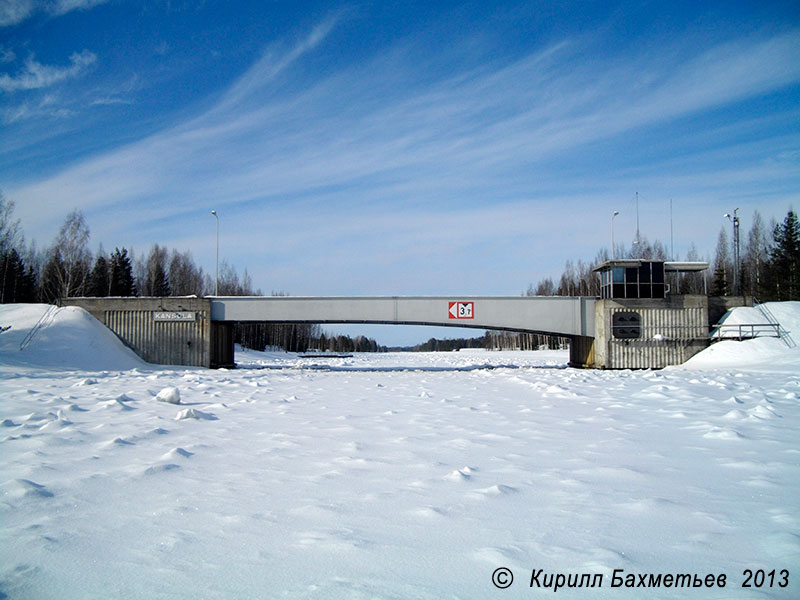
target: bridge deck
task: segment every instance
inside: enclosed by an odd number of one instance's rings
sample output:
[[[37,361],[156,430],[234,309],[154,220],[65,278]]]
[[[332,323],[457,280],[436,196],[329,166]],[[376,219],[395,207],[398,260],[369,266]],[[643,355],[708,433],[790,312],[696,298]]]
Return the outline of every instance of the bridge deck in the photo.
[[[594,298],[568,297],[490,297],[468,296],[426,297],[284,297],[211,297],[211,321],[342,323],[406,324],[465,327],[485,329],[499,329],[569,336],[594,337]]]

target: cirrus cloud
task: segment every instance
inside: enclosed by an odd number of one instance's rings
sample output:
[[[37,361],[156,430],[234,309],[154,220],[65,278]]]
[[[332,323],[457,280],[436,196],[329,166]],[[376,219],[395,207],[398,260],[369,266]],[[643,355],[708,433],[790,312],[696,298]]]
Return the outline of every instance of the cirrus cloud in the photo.
[[[98,56],[87,50],[77,53],[73,53],[70,57],[70,63],[67,67],[40,64],[32,55],[26,60],[23,70],[15,76],[4,74],[0,75],[0,91],[11,92],[46,88],[61,82],[78,76],[96,62]]]

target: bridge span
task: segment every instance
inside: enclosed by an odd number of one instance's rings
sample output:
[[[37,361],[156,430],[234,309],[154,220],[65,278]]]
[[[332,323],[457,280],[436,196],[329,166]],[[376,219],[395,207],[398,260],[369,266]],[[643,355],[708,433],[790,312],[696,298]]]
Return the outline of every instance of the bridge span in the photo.
[[[595,298],[571,297],[533,297],[431,296],[409,297],[274,297],[211,297],[211,320],[226,322],[269,322],[389,324],[450,326],[550,334],[565,337],[594,336]]]

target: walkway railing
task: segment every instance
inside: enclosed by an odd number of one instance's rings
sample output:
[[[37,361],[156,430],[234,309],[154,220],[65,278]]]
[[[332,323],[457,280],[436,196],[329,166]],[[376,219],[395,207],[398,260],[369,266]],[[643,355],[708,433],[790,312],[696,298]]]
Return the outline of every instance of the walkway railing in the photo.
[[[777,327],[778,335],[787,345],[787,347],[792,348],[796,346],[796,345],[790,334],[790,332],[783,328],[773,314],[765,304],[760,302],[754,297],[754,305],[768,321],[771,325],[775,325]]]
[[[751,339],[759,337],[781,337],[779,324],[765,323],[750,323],[746,324],[724,324],[715,326],[710,338],[715,341],[724,340],[738,340]]]
[[[713,327],[709,336],[711,341],[752,339],[760,337],[773,337],[782,339],[790,349],[796,345],[789,332],[783,328],[768,307],[754,298],[753,300],[754,306],[761,314],[767,322],[765,323],[719,324]]]
[[[52,321],[58,308],[56,305],[50,305],[37,322],[24,338],[20,344],[19,350],[22,351],[29,345],[37,333],[42,329],[48,326]]]

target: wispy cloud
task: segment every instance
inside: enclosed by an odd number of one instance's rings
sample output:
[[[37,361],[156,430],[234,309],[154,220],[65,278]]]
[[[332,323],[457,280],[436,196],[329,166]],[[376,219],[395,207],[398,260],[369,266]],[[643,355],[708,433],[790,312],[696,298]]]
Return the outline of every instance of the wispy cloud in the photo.
[[[97,59],[96,55],[87,50],[77,53],[73,53],[70,57],[70,64],[66,66],[60,66],[44,65],[35,60],[33,56],[26,59],[23,70],[15,76],[4,74],[0,75],[0,91],[11,92],[46,88],[78,76],[85,72]]]
[[[516,237],[555,220],[541,217],[556,201],[558,217],[570,201],[579,213],[590,203],[612,202],[622,183],[611,174],[571,176],[572,163],[586,161],[587,148],[648,128],[779,90],[800,81],[797,31],[775,37],[739,40],[693,52],[608,58],[593,55],[590,41],[576,39],[557,43],[509,63],[487,63],[444,73],[429,66],[410,45],[310,81],[302,60],[323,50],[337,20],[330,18],[294,44],[274,44],[205,113],[138,142],[79,163],[48,179],[14,185],[8,190],[27,222],[55,227],[53,206],[76,205],[132,230],[181,237],[175,226],[206,205],[241,217],[236,243],[257,247],[264,234],[256,222],[294,221],[314,240],[326,239],[325,230],[353,241],[377,231],[380,238],[357,248],[382,246],[382,260],[426,249],[445,237],[452,246],[468,238],[488,247],[507,236]],[[692,194],[688,187],[702,180],[705,192],[717,196],[732,184],[742,190],[764,175],[767,181],[785,177],[797,164],[760,164],[747,155],[748,169],[694,164],[709,149],[686,144],[683,163],[662,174],[652,169],[631,179],[675,184],[674,193]],[[515,217],[522,207],[541,207],[536,218]],[[585,243],[597,248],[588,232],[597,227],[587,221]],[[492,225],[495,214],[507,215]]]
[[[107,0],[3,0],[0,3],[0,27],[5,27],[18,25],[40,11],[53,16],[59,16],[75,10],[86,10],[107,2]]]
[[[35,6],[33,0],[3,0],[0,4],[0,27],[13,26],[27,19],[34,11]]]
[[[50,118],[63,119],[74,116],[74,111],[63,105],[58,97],[49,93],[35,102],[27,101],[14,107],[3,110],[3,123],[10,124],[32,119],[38,119],[43,117]]]
[[[16,59],[16,55],[14,51],[0,46],[0,63],[4,63],[3,64],[12,62]]]
[[[59,16],[75,10],[87,10],[99,5],[104,4],[109,0],[53,0],[55,1],[45,2],[44,5],[46,11],[55,16]]]

